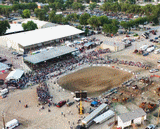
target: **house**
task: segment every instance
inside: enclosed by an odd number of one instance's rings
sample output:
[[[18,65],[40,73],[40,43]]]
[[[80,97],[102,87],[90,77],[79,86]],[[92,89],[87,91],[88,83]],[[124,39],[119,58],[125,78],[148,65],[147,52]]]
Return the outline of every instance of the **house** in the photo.
[[[140,124],[146,120],[146,114],[143,109],[139,108],[135,110],[134,111],[125,113],[118,116],[118,126],[116,127],[120,128],[119,127],[123,129],[126,127],[136,124]]]

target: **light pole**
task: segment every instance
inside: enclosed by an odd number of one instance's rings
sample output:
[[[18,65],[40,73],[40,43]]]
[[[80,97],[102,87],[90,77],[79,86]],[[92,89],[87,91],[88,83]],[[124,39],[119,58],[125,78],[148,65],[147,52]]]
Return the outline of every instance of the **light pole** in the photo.
[[[160,105],[160,98],[158,101],[159,106],[158,111],[158,112],[157,125],[159,124],[159,117]]]
[[[4,112],[2,112],[2,118],[4,129],[5,129],[5,123],[4,116]]]

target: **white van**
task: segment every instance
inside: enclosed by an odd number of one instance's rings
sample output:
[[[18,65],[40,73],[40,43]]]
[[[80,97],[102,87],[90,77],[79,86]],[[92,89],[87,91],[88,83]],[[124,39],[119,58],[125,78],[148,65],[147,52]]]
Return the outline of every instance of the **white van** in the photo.
[[[155,48],[153,47],[151,47],[147,49],[147,52],[150,52],[154,51]]]
[[[19,126],[19,121],[16,119],[14,119],[10,121],[5,124],[5,129],[12,129],[18,126]],[[3,127],[2,129],[4,129]]]
[[[148,48],[148,45],[144,45],[139,48],[144,51],[145,50]]]
[[[4,89],[0,91],[0,96],[2,96],[8,93],[9,92],[7,88]]]
[[[153,53],[158,54],[160,53],[160,49],[156,49],[158,50],[154,50],[156,51]]]

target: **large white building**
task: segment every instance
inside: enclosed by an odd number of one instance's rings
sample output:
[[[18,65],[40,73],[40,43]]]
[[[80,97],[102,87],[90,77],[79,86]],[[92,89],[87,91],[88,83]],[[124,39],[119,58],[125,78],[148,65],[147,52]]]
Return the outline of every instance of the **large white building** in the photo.
[[[129,112],[122,114],[118,116],[118,126],[116,127],[121,127],[123,129],[126,127],[130,126],[134,124],[141,124],[145,121],[143,120],[146,120],[146,114],[143,110],[142,108],[138,108],[138,109],[131,112]]]
[[[52,44],[53,43],[62,41],[62,39],[69,38],[73,38],[82,33],[84,32],[74,27],[67,25],[59,25],[57,26],[51,27],[29,31],[13,34],[8,35],[0,36],[0,45],[2,45],[6,46],[10,48],[12,48],[18,51],[22,51],[22,52],[26,50],[30,50],[32,48],[44,46],[48,44]]]
[[[50,22],[43,21],[32,19],[28,18],[30,19],[24,19],[16,20],[12,21],[12,24],[21,24],[29,22],[27,21],[32,21],[37,24],[38,29],[46,28],[56,26],[58,25]]]
[[[10,24],[10,29],[7,29],[5,34],[10,34],[14,33],[23,32],[24,31],[22,25],[20,24]]]

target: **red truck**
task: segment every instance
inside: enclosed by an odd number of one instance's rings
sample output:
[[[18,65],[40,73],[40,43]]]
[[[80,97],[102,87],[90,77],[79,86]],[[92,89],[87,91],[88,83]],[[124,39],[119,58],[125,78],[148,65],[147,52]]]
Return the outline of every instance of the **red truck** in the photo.
[[[64,101],[60,101],[56,106],[60,108],[61,107],[66,104],[66,103],[65,99]]]

